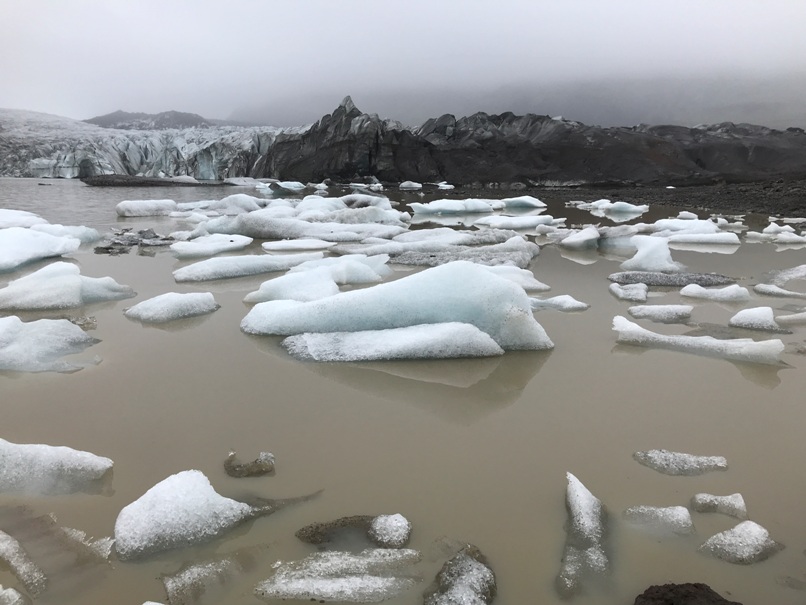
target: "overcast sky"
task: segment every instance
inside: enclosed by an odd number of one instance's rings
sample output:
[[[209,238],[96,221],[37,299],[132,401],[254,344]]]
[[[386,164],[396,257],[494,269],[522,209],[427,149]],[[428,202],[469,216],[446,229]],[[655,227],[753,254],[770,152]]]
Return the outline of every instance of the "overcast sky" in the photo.
[[[240,117],[250,112],[274,111],[279,121],[310,122],[334,107],[348,93],[362,110],[405,120],[464,110],[461,100],[498,106],[468,109],[494,111],[509,107],[523,111],[569,114],[574,105],[560,96],[548,107],[530,106],[529,90],[574,90],[571,83],[631,80],[673,81],[677,78],[746,78],[753,81],[806,80],[806,0],[409,0],[401,2],[335,0],[0,0],[0,107],[34,110],[83,119],[117,110],[155,112],[173,109],[215,118]]]

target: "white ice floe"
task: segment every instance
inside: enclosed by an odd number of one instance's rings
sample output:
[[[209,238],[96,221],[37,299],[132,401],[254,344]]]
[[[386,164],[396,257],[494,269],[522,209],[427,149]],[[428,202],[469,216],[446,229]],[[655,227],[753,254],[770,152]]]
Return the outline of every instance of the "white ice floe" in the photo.
[[[410,207],[415,214],[457,214],[482,213],[493,212],[493,207],[486,201],[472,198],[463,200],[441,199],[426,203],[411,203]]]
[[[389,515],[378,515],[372,521],[369,528],[368,533],[373,542],[386,548],[402,548],[408,543],[412,529],[412,523],[402,515],[398,513]]]
[[[297,273],[326,268],[335,282],[339,284],[363,284],[380,282],[385,277],[391,274],[392,270],[388,266],[389,256],[384,254],[369,256],[362,254],[353,254],[336,257],[330,257],[303,262],[291,268],[288,273]]]
[[[15,227],[26,228],[36,225],[48,224],[47,220],[34,213],[26,211],[0,208],[0,229]]]
[[[676,218],[682,220],[698,220],[699,218],[697,214],[689,211],[680,211]]]
[[[299,561],[279,562],[274,566],[274,575],[261,583],[255,588],[255,595],[265,600],[287,599],[325,601],[342,601],[362,603],[376,603],[396,596],[414,587],[421,580],[414,574],[413,566],[420,561],[421,555],[418,551],[407,549],[368,549],[357,553],[335,551],[314,553]]]
[[[445,227],[425,229],[404,232],[393,237],[391,241],[379,238],[367,238],[360,244],[339,244],[332,250],[339,254],[349,254],[362,253],[367,255],[386,254],[395,256],[408,252],[431,253],[443,253],[462,249],[454,246],[472,247],[485,246],[503,243],[514,237],[521,237],[514,231],[510,230],[488,229],[478,231],[456,230]]]
[[[0,439],[0,492],[15,492],[31,494],[65,494],[92,490],[98,487],[99,482],[114,465],[111,459],[63,446],[53,446],[41,444],[16,444]]]
[[[646,319],[660,323],[673,323],[689,320],[694,307],[690,305],[641,305],[629,307],[628,312],[634,319]]]
[[[642,223],[635,225],[640,231],[656,233],[666,235],[672,235],[676,233],[701,234],[712,234],[720,232],[720,227],[713,221],[706,219],[661,219],[650,224]]]
[[[666,237],[667,241],[671,244],[688,244],[711,245],[718,245],[735,246],[740,245],[741,241],[736,233],[724,232],[718,233],[708,233],[704,234],[690,233],[675,233]]]
[[[658,534],[667,534],[686,535],[694,533],[695,529],[688,509],[682,506],[660,507],[642,505],[627,508],[624,512],[625,519],[631,524]]]
[[[30,230],[46,233],[52,236],[74,238],[78,239],[83,243],[91,243],[101,239],[101,235],[96,229],[84,226],[67,226],[59,224],[48,224],[38,224],[30,226]]]
[[[455,186],[444,181],[437,183],[437,188],[440,190],[452,190],[456,187]]]
[[[735,284],[719,288],[705,288],[696,284],[690,284],[680,289],[680,295],[685,297],[702,299],[717,302],[745,302],[750,300],[750,294],[747,288]]]
[[[241,250],[253,242],[252,238],[235,234],[212,234],[192,239],[194,240],[178,242],[171,244],[170,249],[177,258],[182,259],[212,256],[220,253]]]
[[[711,471],[725,471],[728,467],[726,458],[719,456],[703,456],[671,451],[660,449],[635,452],[632,457],[641,464],[666,475],[689,476],[699,475]]]
[[[65,262],[55,262],[33,273],[12,281],[4,288],[0,290],[0,310],[35,310],[72,308],[100,302],[125,299],[135,296],[136,292],[128,286],[120,284],[110,277],[94,278],[82,276],[78,266]]]
[[[12,271],[25,264],[41,259],[60,256],[74,252],[80,247],[81,241],[75,237],[57,236],[42,232],[20,227],[12,227],[0,230],[0,272]]]
[[[405,191],[409,191],[418,190],[422,189],[422,184],[417,182],[411,181],[404,181],[399,184],[399,189]]]
[[[170,476],[149,489],[144,495],[121,510],[115,524],[115,548],[120,559],[125,560],[148,555],[175,548],[204,543],[222,534],[233,527],[254,516],[253,509],[249,505],[221,496],[214,490],[207,477],[199,470],[188,470]]]
[[[241,277],[285,270],[309,260],[316,260],[324,257],[321,252],[286,255],[247,255],[211,258],[178,269],[173,272],[174,279],[178,282],[190,282]]]
[[[794,325],[801,325],[806,323],[806,312],[793,313],[795,314],[779,316],[776,318],[776,322],[781,325],[787,326]]]
[[[523,196],[519,196],[508,198],[503,198],[499,201],[503,203],[504,207],[509,208],[544,208],[548,206],[539,199],[532,196],[525,195]]]
[[[0,605],[27,605],[27,599],[18,591],[12,588],[4,588],[0,584]]]
[[[748,520],[740,523],[733,528],[719,533],[711,537],[698,548],[699,552],[736,564],[751,564],[766,559],[785,547],[772,539],[766,529],[757,523]]]
[[[552,349],[553,344],[543,329],[534,319],[528,297],[520,286],[473,263],[458,261],[413,274],[398,280],[381,284],[365,289],[346,292],[324,299],[307,303],[276,301],[256,305],[240,324],[246,333],[289,335],[307,332],[345,332],[398,328],[422,324],[451,322],[470,323],[489,335],[504,349]]]
[[[117,204],[115,209],[118,216],[123,217],[166,216],[177,210],[177,203],[173,200],[163,199],[157,200],[126,200]]]
[[[525,230],[532,229],[539,225],[554,224],[555,218],[549,215],[508,216],[494,215],[496,216],[486,216],[474,221],[474,226],[480,225],[498,229]]]
[[[475,546],[468,544],[444,564],[437,575],[433,592],[426,593],[424,600],[424,605],[488,605],[492,603],[497,591],[496,579],[493,571],[488,565],[484,556]]]
[[[146,323],[163,323],[179,319],[198,316],[214,312],[221,306],[216,303],[212,293],[183,293],[169,292],[141,302],[129,308],[123,310],[126,317]]]
[[[551,290],[551,287],[537,280],[531,271],[510,265],[479,265],[494,274],[514,282],[519,285],[527,291],[532,291],[539,292]]]
[[[12,572],[17,579],[33,597],[37,597],[47,589],[48,579],[42,569],[32,560],[30,556],[18,541],[12,536],[0,530],[0,562]]]
[[[719,286],[733,283],[737,280],[724,275],[707,273],[668,273],[648,271],[627,271],[612,274],[607,278],[611,281],[621,284],[644,283],[649,286],[672,287],[680,287],[692,284],[697,284],[701,286]]]
[[[635,235],[630,240],[637,250],[636,255],[620,264],[623,271],[642,271],[675,272],[683,270],[683,265],[672,260],[667,239],[663,238],[641,235]]]
[[[304,239],[272,241],[273,242],[265,242],[261,244],[262,248],[268,252],[289,252],[294,251],[323,250],[335,246],[336,242],[327,241],[319,239],[305,238]]]
[[[730,318],[729,322],[729,326],[755,330],[777,332],[786,331],[775,321],[774,314],[772,307],[755,307],[753,308],[743,309]]]
[[[753,288],[756,293],[766,296],[789,298],[799,298],[803,299],[806,298],[806,293],[789,290],[774,284],[756,284]]]
[[[790,225],[778,225],[777,223],[771,222],[762,231],[763,234],[769,235],[773,235],[773,236],[784,233],[795,233],[795,229]]]
[[[722,340],[707,336],[663,335],[645,329],[621,316],[615,316],[613,322],[613,329],[618,332],[617,343],[674,350],[736,361],[774,365],[780,364],[779,356],[784,351],[784,343],[779,339],[756,341],[749,339],[732,339]]]
[[[296,358],[318,361],[365,361],[407,359],[439,359],[469,357],[482,357],[502,355],[504,351],[492,337],[475,326],[465,323],[452,322],[419,325],[379,330],[365,330],[352,332],[312,333],[298,334],[285,339],[282,344]]]
[[[298,181],[279,181],[275,183],[276,187],[290,192],[297,193],[303,191],[306,187],[306,185]]]
[[[569,295],[560,295],[545,299],[530,298],[530,303],[533,310],[538,311],[546,309],[552,309],[567,312],[574,312],[587,310],[591,305],[580,301]]]
[[[600,234],[598,230],[595,226],[590,225],[581,230],[573,232],[569,235],[560,240],[559,245],[572,248],[595,248],[600,237]]]
[[[78,353],[98,342],[76,325],[65,319],[56,320],[44,319],[24,323],[17,316],[0,317],[0,371],[37,372],[51,371],[64,372],[72,372],[85,367],[89,362],[82,363],[73,361],[69,362],[60,359],[64,356]]]
[[[385,225],[373,223],[354,223],[347,224],[331,222],[310,222],[296,218],[278,217],[275,209],[271,207],[239,215],[235,217],[222,217],[208,221],[204,227],[211,233],[236,233],[254,238],[275,240],[309,238],[338,242],[360,241],[369,237],[390,238],[406,231],[405,227],[394,225]]]
[[[691,506],[694,511],[703,513],[708,512],[714,512],[723,514],[742,519],[747,519],[747,511],[745,502],[740,492],[725,496],[720,496],[704,493],[698,493],[693,496],[691,502]]]
[[[633,302],[646,302],[648,295],[648,285],[641,283],[622,285],[615,283],[609,284],[609,292],[618,299]]]
[[[253,303],[265,302],[275,300],[292,300],[304,302],[316,300],[337,294],[340,288],[333,277],[331,268],[323,267],[318,269],[297,273],[288,273],[262,283],[258,290],[251,292],[244,297],[244,302]]]

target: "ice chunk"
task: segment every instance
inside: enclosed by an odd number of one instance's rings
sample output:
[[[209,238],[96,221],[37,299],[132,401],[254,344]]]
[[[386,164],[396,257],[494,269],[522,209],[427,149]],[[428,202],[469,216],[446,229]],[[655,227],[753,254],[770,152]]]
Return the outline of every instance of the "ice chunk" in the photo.
[[[172,272],[177,282],[190,282],[248,276],[285,270],[309,260],[316,260],[324,257],[321,252],[306,253],[289,255],[247,255],[212,258],[183,267]]]
[[[711,471],[719,470],[723,471],[728,469],[726,458],[719,456],[702,456],[676,452],[661,449],[635,452],[632,457],[641,464],[666,475],[675,475],[690,476],[699,475]]]
[[[102,481],[114,464],[111,459],[63,446],[52,446],[41,444],[16,444],[0,439],[0,492],[19,492],[33,494],[60,494],[96,491]]]
[[[35,597],[45,591],[48,585],[48,580],[45,574],[36,564],[15,538],[0,530],[0,559],[12,572],[29,593]]]
[[[41,372],[48,371],[69,372],[81,369],[85,364],[63,361],[61,357],[79,352],[100,341],[91,337],[78,326],[65,319],[55,320],[44,319],[30,322],[23,322],[16,316],[0,318],[0,370],[24,372]]]
[[[276,301],[257,304],[240,324],[246,333],[288,335],[306,332],[339,332],[396,328],[421,324],[453,322],[470,323],[490,335],[503,349],[552,349],[553,344],[541,326],[534,320],[528,297],[521,287],[473,263],[458,261],[423,271],[398,280],[377,285],[367,289],[344,292],[322,300],[305,303]]]
[[[539,199],[532,196],[525,195],[509,198],[504,198],[498,201],[502,202],[506,208],[544,208],[548,206]]]
[[[591,305],[577,300],[573,297],[569,295],[560,295],[546,299],[542,299],[530,298],[530,303],[533,310],[538,311],[545,309],[553,309],[566,312],[574,312],[587,310]]]
[[[806,312],[801,312],[788,315],[780,316],[776,319],[777,323],[784,325],[800,325],[806,323]]]
[[[721,513],[741,519],[747,519],[747,511],[744,499],[740,493],[736,493],[725,496],[720,496],[704,493],[698,493],[693,496],[691,500],[691,506],[694,511],[703,513],[708,512],[712,512]]]
[[[456,187],[455,186],[444,181],[437,183],[437,188],[440,190],[452,190]]]
[[[751,564],[766,559],[785,547],[770,538],[769,533],[764,527],[752,521],[747,520],[740,523],[731,529],[717,534],[710,538],[699,547],[699,552],[736,564]]]
[[[505,265],[481,265],[487,270],[499,276],[512,281],[528,291],[549,291],[551,287],[537,280],[531,271],[513,266]]]
[[[399,184],[399,189],[402,190],[409,191],[414,190],[418,190],[422,189],[422,184],[417,182],[411,181],[404,181]]]
[[[228,235],[222,234],[212,234],[205,236],[199,237],[190,241],[178,242],[171,245],[170,248],[176,257],[181,259],[211,256],[224,252],[240,250],[252,243],[253,239],[248,237],[235,234]]]
[[[511,238],[504,243],[487,246],[455,246],[439,252],[406,252],[396,256],[394,262],[399,264],[414,265],[436,266],[455,261],[471,261],[478,264],[489,265],[495,265],[506,264],[525,269],[539,252],[539,246],[519,236]]]
[[[161,323],[183,318],[192,317],[211,313],[221,307],[216,302],[212,293],[183,293],[169,292],[141,302],[124,310],[126,317],[146,323]]]
[[[436,578],[436,586],[432,593],[425,596],[424,605],[476,605],[491,604],[496,595],[497,587],[495,575],[483,555],[475,546],[467,545],[458,553],[444,564]]]
[[[559,243],[563,246],[573,248],[595,248],[600,236],[598,229],[594,226],[590,225],[583,229],[572,233],[562,239]]]
[[[745,302],[750,300],[750,294],[747,288],[735,284],[721,288],[716,288],[708,289],[696,284],[689,284],[680,290],[680,295],[692,298],[704,299],[717,302]]]
[[[624,300],[632,302],[646,302],[648,295],[648,286],[642,283],[628,284],[623,286],[617,283],[612,283],[609,287],[610,293],[620,300]]]
[[[555,219],[549,215],[541,215],[533,216],[519,216],[515,217],[509,216],[487,216],[474,221],[474,226],[483,225],[498,229],[524,230],[531,229],[539,225],[552,224]]]
[[[206,209],[218,212],[223,215],[234,215],[246,212],[257,210],[264,206],[266,202],[264,199],[244,194],[234,194],[217,201],[210,202]]]
[[[289,273],[267,281],[263,282],[257,291],[251,292],[244,297],[244,302],[253,303],[265,302],[273,300],[292,300],[304,302],[316,300],[337,294],[339,290],[338,284],[333,278],[331,268],[326,267],[319,268],[297,273]]]
[[[641,527],[654,533],[665,534],[687,535],[695,532],[694,527],[689,510],[682,506],[658,507],[641,505],[630,507],[624,511],[624,518],[631,524]]]
[[[561,569],[557,579],[557,588],[561,595],[567,597],[578,591],[586,576],[591,573],[601,574],[608,571],[609,561],[604,546],[606,512],[602,503],[571,473],[567,473],[566,505],[569,517],[566,529],[566,540]]]
[[[333,247],[337,243],[318,239],[306,238],[302,239],[264,242],[261,247],[268,252],[283,252],[305,250],[321,250]]]
[[[682,220],[695,220],[699,219],[698,215],[695,213],[687,211],[680,211],[676,218]]]
[[[368,532],[370,539],[378,545],[385,548],[402,548],[408,543],[411,533],[412,527],[411,523],[402,515],[398,513],[389,515],[379,515],[374,518],[371,523]]]
[[[342,601],[365,603],[376,603],[396,596],[414,587],[421,580],[413,572],[412,567],[421,560],[421,555],[418,551],[407,549],[367,549],[356,554],[337,551],[315,553],[302,560],[275,564],[275,574],[259,584],[255,590],[256,596],[267,601],[278,599],[295,599],[316,600],[325,602]]]
[[[35,310],[72,308],[93,303],[130,298],[137,294],[129,286],[121,285],[110,277],[94,278],[81,276],[79,267],[68,262],[55,262],[33,273],[12,281],[4,288],[0,290],[0,310]]]
[[[277,240],[288,239],[311,238],[337,242],[360,241],[369,237],[390,238],[406,231],[405,227],[394,225],[381,225],[373,223],[365,223],[346,224],[331,222],[319,222],[313,223],[295,218],[278,218],[272,207],[244,214],[221,221],[208,221],[207,230],[212,233],[237,233],[255,238]]]
[[[633,318],[640,319],[648,319],[651,321],[662,323],[670,323],[681,322],[689,319],[693,310],[693,306],[689,305],[640,305],[629,307],[628,312]]]
[[[668,235],[676,233],[703,234],[712,234],[720,231],[719,226],[713,221],[706,219],[660,219],[649,225],[643,224],[636,226],[640,229]]]
[[[300,264],[290,269],[289,273],[296,273],[325,268],[329,271],[332,278],[339,284],[359,284],[379,282],[393,272],[386,264],[389,260],[389,255],[379,255],[367,256],[363,254],[355,254],[338,257],[331,257],[308,261]]]
[[[289,337],[282,343],[292,355],[298,358],[319,361],[362,361],[404,359],[438,359],[468,357],[481,357],[502,355],[504,351],[489,335],[470,324],[453,322],[418,325],[399,328],[350,332],[316,333],[304,333]]]
[[[503,243],[514,237],[521,237],[514,231],[509,230],[489,229],[478,231],[459,231],[448,228],[435,228],[405,232],[394,237],[392,241],[375,238],[367,238],[361,245],[349,244],[340,244],[333,250],[339,254],[363,253],[367,255],[387,254],[392,255],[399,255],[407,252],[428,253],[441,253],[460,252],[469,247],[475,247]]]
[[[493,212],[493,208],[487,201],[472,198],[463,200],[443,199],[425,203],[412,203],[409,205],[415,214],[453,214],[482,213]]]
[[[766,296],[792,298],[806,298],[806,293],[789,290],[773,284],[756,284],[753,289],[757,293]]]
[[[677,272],[683,269],[682,265],[672,260],[667,239],[642,235],[634,235],[630,241],[637,249],[635,256],[621,264],[621,268],[627,271]]]
[[[275,183],[278,188],[291,192],[295,193],[303,191],[306,187],[306,185],[298,181],[279,181]]]
[[[668,273],[648,271],[628,271],[611,274],[608,279],[619,284],[644,283],[649,286],[672,287],[682,287],[691,284],[696,284],[702,286],[719,286],[735,283],[735,279],[723,275],[715,274],[685,273]]]
[[[0,208],[0,229],[4,229],[13,227],[28,228],[34,225],[42,225],[49,222],[35,213],[26,211]]]
[[[174,200],[164,199],[158,200],[128,200],[118,203],[115,209],[118,216],[123,217],[165,216],[177,210],[177,205]]]
[[[96,229],[84,226],[66,226],[59,224],[51,224],[37,224],[30,227],[31,230],[46,233],[58,237],[78,238],[82,243],[90,243],[101,239],[101,235]]]
[[[13,588],[4,588],[0,584],[0,605],[27,605],[27,600],[23,595]]]
[[[46,233],[18,227],[0,229],[0,272],[11,271],[27,263],[46,258],[61,256],[76,251],[82,243],[78,238],[57,236]]]
[[[741,310],[729,319],[729,326],[763,331],[780,332],[789,332],[779,326],[774,317],[773,309],[770,307],[756,307]]]
[[[740,245],[740,238],[734,233],[726,233],[697,234],[687,233],[678,233],[670,235],[666,238],[669,243],[699,244],[718,245]]]

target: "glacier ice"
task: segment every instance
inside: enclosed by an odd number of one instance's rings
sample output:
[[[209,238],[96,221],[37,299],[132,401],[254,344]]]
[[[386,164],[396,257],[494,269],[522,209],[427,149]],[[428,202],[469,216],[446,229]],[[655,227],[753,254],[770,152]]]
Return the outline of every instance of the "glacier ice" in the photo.
[[[4,588],[0,583],[0,605],[27,605],[27,600],[23,595],[13,588]]]
[[[639,305],[628,308],[628,312],[634,319],[646,319],[660,323],[673,323],[685,321],[689,319],[693,310],[693,306],[689,305]]]
[[[376,516],[371,522],[368,532],[370,539],[378,545],[387,548],[403,548],[409,541],[412,529],[412,523],[401,514],[397,513],[395,514],[385,514]]]
[[[125,217],[166,216],[177,210],[177,204],[174,200],[164,199],[154,200],[128,200],[122,201],[117,204],[115,209],[118,216]]]
[[[682,287],[691,284],[696,284],[702,286],[721,286],[735,283],[735,279],[723,275],[706,273],[668,273],[653,271],[626,271],[611,274],[608,279],[619,284],[644,283],[649,286],[670,287]]]
[[[208,221],[205,226],[210,233],[240,234],[255,238],[274,240],[312,238],[338,242],[360,241],[369,237],[391,238],[407,230],[404,226],[370,223],[311,222],[291,217],[278,217],[275,209],[269,207],[263,209],[230,217],[222,217]]]
[[[551,290],[551,287],[537,280],[531,271],[510,265],[479,265],[494,274],[509,280],[521,286],[525,290],[539,292]]]
[[[497,592],[496,577],[482,553],[474,546],[468,544],[464,547],[454,556],[445,563],[437,575],[433,592],[425,595],[424,605],[488,605],[493,602]]]
[[[131,298],[137,294],[128,286],[122,285],[110,277],[94,278],[82,276],[79,267],[70,263],[59,261],[46,266],[28,275],[12,281],[4,288],[0,289],[0,310],[36,310],[72,308],[94,303]]]
[[[753,289],[757,293],[765,296],[791,298],[806,298],[806,293],[789,290],[774,284],[756,284]]]
[[[211,293],[183,293],[169,292],[146,300],[124,310],[125,317],[147,323],[161,323],[189,317],[193,317],[210,313],[220,308]]]
[[[724,471],[728,469],[727,460],[721,456],[703,456],[677,452],[660,449],[635,452],[632,457],[641,464],[666,475],[693,476],[716,470]]]
[[[792,325],[801,325],[806,323],[806,312],[800,312],[787,315],[780,316],[776,318],[776,322],[781,325],[787,326]]]
[[[46,590],[48,585],[48,579],[40,567],[32,560],[30,556],[14,537],[0,530],[0,559],[11,571],[18,580],[32,596],[36,597]]]
[[[674,350],[730,360],[773,365],[780,364],[779,354],[784,351],[784,343],[779,339],[756,341],[749,339],[729,339],[723,340],[708,336],[662,335],[645,329],[621,316],[616,316],[613,320],[613,329],[618,332],[617,343]]]
[[[304,302],[316,300],[337,294],[340,288],[333,278],[331,267],[321,267],[302,272],[294,273],[288,273],[262,283],[258,290],[251,292],[244,297],[244,302],[253,303],[265,302],[275,300],[292,300]]]
[[[307,332],[339,332],[396,328],[421,324],[453,322],[470,323],[489,335],[504,349],[553,349],[553,344],[541,326],[534,319],[528,297],[523,288],[472,263],[458,261],[413,274],[395,281],[380,284],[366,289],[344,292],[321,300],[304,303],[285,301],[275,301],[257,304],[241,322],[242,331],[254,334],[292,335]]]
[[[675,233],[665,238],[670,243],[685,244],[730,245],[740,245],[740,239],[735,233],[725,232],[719,233],[702,234],[690,233]]]
[[[460,231],[443,227],[437,228],[408,231],[395,236],[391,241],[379,238],[367,238],[360,244],[339,244],[332,250],[339,254],[362,253],[368,255],[387,254],[395,256],[408,252],[423,253],[449,253],[453,251],[461,251],[469,247],[477,247],[503,243],[514,237],[521,237],[513,230],[488,229],[480,231]]]
[[[569,235],[560,240],[559,245],[572,248],[595,248],[600,237],[600,234],[598,230],[595,226],[590,225],[581,230],[573,232]]]
[[[65,319],[54,320],[44,319],[24,323],[17,315],[0,318],[0,370],[5,371],[30,372],[43,372],[47,371],[70,372],[78,370],[88,364],[61,360],[63,356],[78,353],[98,342],[78,326]]]
[[[624,512],[624,518],[631,524],[661,535],[671,534],[678,535],[686,535],[694,533],[695,529],[688,509],[682,506],[660,507],[641,505],[627,508]]]
[[[646,284],[640,283],[621,285],[617,283],[613,283],[609,285],[609,290],[611,294],[620,300],[623,300],[631,302],[646,302],[648,295],[648,288]]]
[[[96,490],[113,465],[112,459],[63,446],[53,446],[41,444],[15,444],[0,438],[0,492],[19,492],[33,494],[65,494],[79,492],[91,492]]]
[[[261,245],[264,250],[268,252],[283,252],[296,251],[319,250],[330,248],[336,245],[336,242],[327,241],[319,239],[307,238],[283,240],[262,243]]]
[[[526,209],[541,208],[547,207],[546,204],[537,198],[527,195],[519,196],[508,198],[503,198],[498,201],[504,204],[505,208],[522,208]]]
[[[279,562],[275,565],[274,575],[261,583],[255,589],[256,596],[267,601],[278,599],[301,599],[327,602],[342,601],[365,603],[376,603],[396,596],[414,587],[420,580],[412,568],[422,559],[419,551],[408,549],[367,549],[357,553],[335,551],[317,552],[299,561]]]
[[[0,229],[4,229],[14,227],[26,228],[36,225],[48,224],[48,221],[36,214],[31,212],[19,210],[0,208]]]
[[[317,260],[323,257],[322,252],[313,252],[300,254],[282,255],[248,255],[220,257],[200,261],[173,271],[174,279],[178,282],[190,282],[241,277],[286,270],[294,266],[309,260]]]
[[[12,271],[26,264],[37,260],[65,255],[76,251],[81,246],[81,241],[75,237],[57,236],[42,232],[20,227],[12,227],[0,230],[0,272]]]
[[[711,537],[699,547],[698,551],[734,564],[751,564],[766,559],[785,547],[772,539],[766,529],[753,521],[746,520],[741,522],[733,528],[719,533]]]
[[[523,230],[532,229],[539,225],[553,224],[555,218],[549,215],[507,216],[486,216],[473,222],[474,226],[482,225],[498,229]]]
[[[399,190],[409,191],[418,190],[422,189],[422,184],[414,181],[404,181],[399,184]]]
[[[241,250],[253,242],[252,238],[235,234],[212,234],[193,239],[189,241],[178,242],[171,244],[170,249],[177,258],[182,259],[212,256],[220,253]]]
[[[545,309],[552,309],[567,312],[574,312],[587,310],[591,305],[580,301],[569,295],[560,295],[545,299],[530,298],[530,303],[533,310],[538,311]]]
[[[45,224],[38,224],[30,226],[30,230],[45,233],[58,237],[65,237],[78,239],[83,243],[91,243],[101,239],[101,235],[96,229],[84,226],[67,226],[59,224],[53,224],[47,223]]]
[[[493,208],[487,201],[471,198],[463,200],[446,199],[436,200],[426,203],[413,203],[409,204],[412,210],[416,214],[460,214],[483,213],[493,212]]]
[[[719,288],[705,288],[696,284],[690,284],[680,289],[680,295],[692,298],[696,298],[719,302],[745,302],[750,300],[750,294],[747,288],[735,284]]]
[[[743,309],[732,316],[729,320],[729,326],[763,331],[778,332],[788,332],[777,323],[774,317],[774,313],[771,307],[766,306]]]
[[[635,235],[629,241],[638,249],[635,255],[621,264],[621,268],[626,271],[676,272],[683,269],[682,265],[672,260],[667,239],[663,238],[641,235]]]
[[[296,358],[319,361],[363,361],[405,359],[440,359],[466,357],[481,357],[502,355],[504,351],[489,335],[472,324],[452,322],[427,324],[379,330],[363,330],[354,332],[304,333],[288,337],[281,343]]]
[[[368,256],[364,254],[354,254],[337,257],[330,257],[306,261],[291,268],[288,273],[304,272],[324,268],[328,270],[332,278],[339,284],[360,284],[380,282],[385,277],[391,274],[392,270],[388,266],[389,256],[384,254]]]
[[[525,269],[539,253],[539,246],[519,236],[515,236],[503,243],[486,246],[453,246],[442,251],[430,252],[408,251],[394,257],[394,262],[398,264],[421,266],[434,266],[457,261],[470,261],[474,263],[486,265],[511,265]]]
[[[747,511],[745,502],[740,492],[725,496],[718,496],[706,493],[696,493],[691,500],[691,506],[694,511],[703,513],[708,512],[715,512],[735,517],[741,519],[747,519]]]

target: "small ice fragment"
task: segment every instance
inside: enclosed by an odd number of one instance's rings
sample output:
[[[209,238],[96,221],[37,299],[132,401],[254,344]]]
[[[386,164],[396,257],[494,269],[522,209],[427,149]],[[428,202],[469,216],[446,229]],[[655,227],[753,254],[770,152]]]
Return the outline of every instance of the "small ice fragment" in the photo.
[[[648,292],[648,286],[642,283],[628,284],[623,286],[617,283],[612,283],[609,287],[610,293],[620,300],[623,300],[631,302],[644,302],[647,300]]]
[[[305,261],[319,259],[323,256],[321,252],[286,255],[254,255],[219,257],[197,262],[173,271],[174,279],[178,282],[187,282],[234,278],[286,270]]]
[[[224,252],[229,252],[243,249],[249,245],[254,239],[236,234],[226,235],[228,234],[211,234],[194,239],[190,241],[176,242],[169,247],[177,258],[182,259],[212,256]]]
[[[764,527],[752,521],[747,520],[740,523],[733,528],[717,534],[711,537],[698,548],[699,552],[736,564],[752,564],[766,559],[785,547],[770,538],[769,533]]]
[[[412,525],[402,514],[393,514],[389,515],[379,515],[372,520],[368,532],[368,536],[376,545],[386,548],[402,548],[408,543],[411,533]]]
[[[295,239],[266,242],[261,244],[262,248],[268,252],[275,252],[279,251],[284,252],[303,250],[320,250],[330,248],[336,245],[336,242],[332,242],[313,238],[303,238],[299,239]]]
[[[118,203],[115,209],[118,216],[123,217],[165,216],[177,210],[177,205],[175,201],[166,199],[160,200],[128,200]]]
[[[0,562],[4,563],[29,593],[35,597],[45,591],[48,585],[48,579],[44,573],[15,538],[0,530]]]
[[[753,289],[757,293],[766,296],[790,298],[806,298],[806,293],[789,290],[774,284],[756,284]]]
[[[654,533],[665,534],[687,535],[696,532],[688,509],[682,506],[658,507],[641,505],[630,507],[624,511],[624,517],[629,523],[643,528]]]
[[[691,502],[691,506],[694,511],[703,513],[708,512],[714,512],[724,514],[741,519],[747,519],[747,511],[744,499],[740,493],[736,493],[726,496],[720,496],[704,493],[698,493],[693,496]]]
[[[578,249],[583,248],[595,248],[600,236],[598,229],[594,226],[590,225],[579,231],[576,231],[567,236],[560,241],[559,245],[566,247]]]
[[[425,596],[424,605],[489,605],[494,600],[497,590],[496,578],[485,557],[476,547],[468,544],[458,553],[444,564],[437,576],[433,591]]]
[[[683,265],[672,260],[667,239],[663,238],[641,235],[635,235],[629,240],[637,249],[636,255],[621,264],[621,268],[626,271],[678,272],[683,270]]]
[[[530,298],[530,303],[533,310],[538,311],[545,309],[553,309],[565,312],[574,312],[587,310],[591,305],[580,301],[569,295],[560,295],[545,299]]]
[[[647,319],[651,321],[662,323],[672,323],[684,321],[690,318],[693,308],[691,305],[639,305],[628,308],[628,312],[634,319]]]
[[[0,605],[27,605],[27,600],[23,595],[13,588],[4,588],[0,584]]]
[[[409,191],[418,190],[422,189],[422,184],[417,182],[411,181],[404,181],[399,184],[399,190]]]
[[[696,298],[719,302],[745,302],[750,300],[750,294],[747,288],[735,284],[720,288],[716,288],[708,289],[696,284],[690,284],[680,289],[680,295],[692,298]]]
[[[676,452],[661,449],[635,452],[632,457],[641,464],[666,475],[693,476],[716,470],[724,471],[728,468],[726,458],[719,456],[702,456]]]
[[[163,323],[179,319],[198,316],[214,312],[221,306],[216,303],[212,293],[183,293],[169,292],[141,302],[124,310],[125,317],[147,323]]]
[[[736,327],[763,331],[780,332],[789,332],[779,326],[774,317],[773,309],[770,307],[755,307],[741,310],[729,319],[729,326]]]

